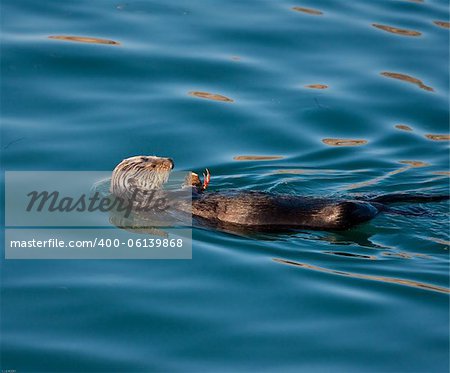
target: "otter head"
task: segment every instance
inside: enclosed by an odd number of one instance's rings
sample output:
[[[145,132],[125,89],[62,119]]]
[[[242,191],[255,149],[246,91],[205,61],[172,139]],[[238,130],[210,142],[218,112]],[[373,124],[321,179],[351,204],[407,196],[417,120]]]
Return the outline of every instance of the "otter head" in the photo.
[[[110,191],[114,196],[130,200],[134,194],[136,190],[144,191],[161,189],[162,185],[167,182],[170,172],[174,168],[174,163],[172,159],[153,156],[135,156],[126,159],[119,163],[115,168],[112,174]]]

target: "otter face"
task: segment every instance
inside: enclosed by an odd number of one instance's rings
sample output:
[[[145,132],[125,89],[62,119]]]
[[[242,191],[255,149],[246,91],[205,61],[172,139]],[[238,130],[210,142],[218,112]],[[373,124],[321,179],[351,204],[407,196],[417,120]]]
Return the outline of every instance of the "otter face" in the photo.
[[[118,197],[129,199],[137,188],[140,190],[149,190],[160,189],[165,182],[167,182],[170,172],[174,167],[174,163],[172,159],[153,156],[135,156],[126,159],[119,163],[115,168],[112,174],[111,183],[111,193]]]
[[[197,174],[193,172],[189,172],[186,176],[184,182],[183,187],[194,187],[196,190],[201,191],[202,187],[202,183],[198,175],[199,174]]]

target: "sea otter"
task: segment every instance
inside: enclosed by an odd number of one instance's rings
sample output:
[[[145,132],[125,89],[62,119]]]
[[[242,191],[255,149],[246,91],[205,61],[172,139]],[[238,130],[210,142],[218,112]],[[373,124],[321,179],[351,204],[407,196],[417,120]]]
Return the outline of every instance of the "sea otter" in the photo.
[[[429,202],[449,199],[449,195],[414,195],[401,193],[385,195],[364,199],[340,199],[302,196],[254,191],[225,191],[209,193],[205,192],[210,180],[209,170],[205,170],[203,184],[197,174],[191,172],[185,185],[192,189],[192,200],[188,204],[177,201],[175,208],[186,211],[192,211],[194,224],[225,229],[261,231],[274,231],[296,229],[343,230],[368,221],[384,211],[390,211],[386,204],[401,202]],[[124,160],[117,165],[112,173],[110,192],[117,197],[127,199],[136,198],[136,190],[143,194],[153,191],[160,192],[167,181],[174,164],[173,159],[153,156],[136,156]]]

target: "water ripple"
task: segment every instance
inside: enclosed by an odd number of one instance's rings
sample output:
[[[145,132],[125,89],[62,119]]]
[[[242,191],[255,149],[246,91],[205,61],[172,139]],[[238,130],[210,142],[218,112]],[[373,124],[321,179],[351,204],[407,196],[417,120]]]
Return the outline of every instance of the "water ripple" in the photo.
[[[416,85],[420,88],[425,90],[433,92],[434,90],[433,88],[424,84],[422,80],[416,78],[406,74],[390,72],[382,72],[381,75],[386,77],[400,80],[408,82]]]
[[[361,279],[390,283],[412,287],[418,288],[420,289],[434,291],[447,294],[450,294],[450,289],[425,283],[403,279],[394,278],[381,276],[367,275],[358,273],[354,273],[343,271],[329,269],[309,264],[303,263],[277,258],[273,258],[273,261],[280,263],[322,272],[343,276]]]
[[[232,102],[234,102],[234,100],[222,95],[205,92],[197,91],[191,91],[190,93],[189,91],[189,95],[201,98],[206,99],[217,101]]]
[[[50,36],[47,38],[51,39],[67,41],[75,42],[88,43],[99,44],[120,45],[120,43],[116,41],[91,37],[77,36],[76,36],[75,36],[53,35],[55,36]]]
[[[421,32],[416,31],[412,30],[408,30],[385,25],[377,24],[372,24],[374,27],[388,32],[400,35],[407,36],[420,36]]]

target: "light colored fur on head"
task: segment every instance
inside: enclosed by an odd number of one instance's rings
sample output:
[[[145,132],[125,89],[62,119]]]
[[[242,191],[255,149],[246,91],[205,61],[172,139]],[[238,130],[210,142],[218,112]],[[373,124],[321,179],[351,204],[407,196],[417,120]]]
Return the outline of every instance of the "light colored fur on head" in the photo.
[[[131,199],[136,189],[143,191],[156,190],[161,189],[162,185],[167,182],[170,172],[174,165],[172,159],[153,156],[136,156],[125,159],[116,166],[112,174],[110,191],[115,196],[127,199]]]

